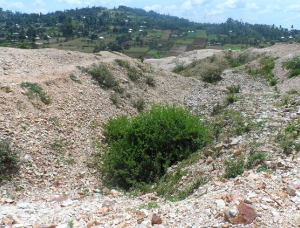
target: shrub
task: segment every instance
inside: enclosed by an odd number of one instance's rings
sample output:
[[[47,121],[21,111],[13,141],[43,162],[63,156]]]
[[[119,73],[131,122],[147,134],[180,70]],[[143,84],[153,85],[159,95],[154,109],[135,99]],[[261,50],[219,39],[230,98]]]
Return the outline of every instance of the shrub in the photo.
[[[172,72],[175,73],[179,73],[184,70],[185,70],[185,67],[183,63],[177,63],[175,67]]]
[[[77,83],[81,84],[81,80],[80,80],[73,74],[72,74],[69,76],[71,80]]]
[[[51,98],[44,92],[43,88],[36,83],[24,82],[22,82],[21,85],[22,88],[27,88],[28,90],[26,94],[27,95],[29,99],[33,99],[36,96],[38,96],[43,103],[46,104],[50,104],[51,102]]]
[[[133,81],[134,81],[138,80],[140,76],[138,70],[137,72],[136,68],[130,66],[130,63],[126,60],[116,59],[115,62],[120,66],[126,69],[127,69],[127,73],[129,78]]]
[[[107,67],[106,65],[97,65],[99,66],[94,65],[90,68],[88,68],[80,67],[80,68],[82,71],[87,73],[91,75],[93,79],[97,81],[99,85],[109,88],[112,88],[119,85],[116,79],[111,73]]]
[[[141,183],[151,183],[157,180],[164,175],[168,167],[186,158],[193,153],[205,146],[210,140],[208,129],[204,126],[198,117],[190,114],[188,110],[174,106],[158,106],[154,105],[151,110],[141,114],[134,118],[130,119],[126,116],[122,116],[116,119],[110,119],[108,123],[104,125],[104,132],[109,148],[103,155],[103,163],[102,170],[105,174],[107,183],[120,186],[126,189]]]
[[[218,68],[208,68],[206,71],[201,74],[201,77],[204,82],[213,83],[217,82],[221,80],[222,80],[221,73],[222,75],[222,69]]]
[[[239,175],[243,174],[243,173],[245,169],[245,162],[243,157],[241,156],[237,159],[239,160],[232,160],[234,159],[228,160],[227,159],[224,163],[225,167],[225,172],[224,177],[227,178],[234,178],[238,176]]]
[[[1,140],[0,143],[0,182],[8,176],[14,171],[18,169],[18,153],[10,147],[10,141],[8,140]]]

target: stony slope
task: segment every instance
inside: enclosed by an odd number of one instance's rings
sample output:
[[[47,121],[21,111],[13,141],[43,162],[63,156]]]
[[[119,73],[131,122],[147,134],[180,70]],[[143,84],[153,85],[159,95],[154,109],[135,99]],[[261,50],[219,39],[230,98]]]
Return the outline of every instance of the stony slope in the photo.
[[[19,174],[15,176],[12,182],[5,183],[0,189],[0,227],[58,227],[71,227],[71,220],[75,227],[151,227],[151,219],[154,212],[162,218],[162,224],[154,226],[159,227],[294,227],[300,226],[300,217],[297,212],[300,206],[300,195],[298,191],[294,197],[287,187],[292,183],[300,183],[299,168],[300,158],[297,153],[286,157],[276,139],[276,135],[291,123],[295,122],[299,111],[299,94],[289,95],[292,102],[284,103],[283,98],[287,90],[284,80],[278,87],[283,89],[280,95],[263,79],[251,76],[239,71],[227,70],[223,73],[223,79],[215,85],[208,85],[191,78],[184,78],[161,69],[155,69],[148,65],[144,65],[145,70],[154,77],[156,84],[154,88],[147,86],[141,78],[139,82],[131,82],[124,70],[115,64],[114,59],[125,59],[138,69],[139,63],[124,56],[105,52],[95,55],[91,55],[53,50],[27,50],[3,49],[0,56],[2,68],[0,98],[0,127],[1,137],[9,137],[21,150],[22,167]],[[216,102],[224,103],[227,94],[226,86],[241,84],[241,92],[238,96],[238,101],[228,106],[224,110],[236,110],[254,123],[250,131],[237,135],[222,137],[202,156],[185,168],[190,171],[182,179],[180,186],[193,181],[193,177],[200,174],[209,178],[209,182],[195,190],[193,194],[186,199],[178,202],[169,202],[153,194],[134,196],[107,189],[100,193],[102,182],[93,175],[94,170],[87,168],[88,157],[97,150],[93,142],[101,137],[101,126],[108,118],[123,114],[136,115],[137,111],[132,107],[132,101],[142,97],[147,102],[185,104],[205,119],[212,120],[211,111]],[[224,167],[223,161],[241,153],[247,156],[251,150],[267,153],[268,172],[258,172],[249,170],[239,177],[232,179],[223,179]],[[120,97],[120,108],[116,108],[109,99],[113,91],[99,87],[89,76],[79,71],[75,66],[88,66],[94,63],[104,63],[120,81],[121,85],[130,96]],[[255,206],[257,218],[248,225],[232,224],[225,221],[223,212],[230,208],[233,212],[243,199]],[[37,98],[30,100],[19,84],[26,81],[39,83],[52,99],[51,105],[45,105]],[[293,52],[297,54],[300,45],[288,46],[292,49],[287,51],[286,46],[276,46],[265,50],[252,50],[267,55],[284,56]],[[279,61],[274,70],[277,77],[281,77]],[[70,73],[80,79],[81,84],[75,82],[70,79]]]

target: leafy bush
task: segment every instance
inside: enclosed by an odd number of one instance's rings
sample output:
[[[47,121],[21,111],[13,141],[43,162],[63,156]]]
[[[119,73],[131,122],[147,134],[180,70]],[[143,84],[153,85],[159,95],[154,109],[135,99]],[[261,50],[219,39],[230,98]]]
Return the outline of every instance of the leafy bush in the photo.
[[[183,63],[180,63],[176,64],[176,65],[172,72],[175,73],[179,73],[184,70],[185,70],[185,65],[184,67]]]
[[[116,79],[111,73],[107,67],[106,65],[97,65],[99,66],[94,65],[90,68],[88,68],[80,67],[79,69],[86,73],[90,74],[91,75],[93,79],[97,81],[99,85],[109,88],[111,88],[115,87],[119,85]]]
[[[294,77],[300,75],[300,58],[298,57],[292,57],[294,58],[290,60],[282,63],[282,66],[286,69],[290,70],[290,73],[289,78]]]
[[[10,141],[8,140],[1,140],[0,143],[0,182],[4,179],[10,174],[14,171],[18,169],[18,153],[10,147]]]
[[[224,162],[225,168],[225,172],[224,177],[227,178],[234,178],[238,176],[239,175],[243,174],[243,173],[245,169],[245,161],[243,157],[241,155],[238,160],[236,160],[230,159],[232,160],[227,160]]]
[[[157,180],[164,175],[168,167],[186,158],[193,153],[205,146],[210,140],[208,129],[204,126],[198,117],[190,114],[188,110],[174,106],[158,106],[154,105],[152,109],[134,118],[130,119],[126,116],[122,116],[116,119],[110,119],[108,123],[104,125],[104,132],[109,148],[103,155],[103,163],[102,170],[106,175],[106,180],[108,184],[117,185],[126,189],[141,183],[151,183]]]
[[[277,79],[274,79],[274,78],[270,80],[270,85],[272,86],[276,86],[277,84]]]
[[[44,92],[43,88],[38,85],[37,83],[23,82],[21,84],[22,89],[23,88],[27,88],[28,90],[26,94],[27,95],[29,99],[33,99],[36,96],[38,96],[43,103],[46,104],[50,104],[51,102],[51,98]]]

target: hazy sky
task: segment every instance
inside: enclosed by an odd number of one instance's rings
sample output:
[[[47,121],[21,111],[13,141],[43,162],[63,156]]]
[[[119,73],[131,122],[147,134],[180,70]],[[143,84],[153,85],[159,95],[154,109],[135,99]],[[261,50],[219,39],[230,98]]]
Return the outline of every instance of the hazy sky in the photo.
[[[253,23],[282,25],[282,27],[289,28],[294,24],[294,28],[300,29],[300,0],[223,0],[163,0],[86,0],[88,1],[80,0],[0,0],[0,7],[5,10],[9,10],[29,13],[33,12],[37,13],[41,12],[44,13],[67,9],[79,8],[87,6],[101,6],[111,8],[115,6],[124,5],[136,8],[141,8],[147,10],[153,10],[160,13],[168,14],[186,18],[198,22],[224,22],[230,17],[236,20],[242,20],[245,22]]]

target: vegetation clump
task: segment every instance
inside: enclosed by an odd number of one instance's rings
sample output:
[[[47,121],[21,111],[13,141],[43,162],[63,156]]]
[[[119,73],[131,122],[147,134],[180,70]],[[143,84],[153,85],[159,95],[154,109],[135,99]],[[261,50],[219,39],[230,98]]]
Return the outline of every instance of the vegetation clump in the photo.
[[[137,69],[131,66],[129,62],[126,60],[116,59],[115,62],[120,66],[126,69],[127,71],[128,77],[133,81],[137,81],[140,77],[140,75]]]
[[[6,178],[13,172],[17,170],[19,166],[19,160],[17,151],[12,149],[10,145],[10,141],[6,139],[0,141],[0,183]]]
[[[300,75],[300,58],[297,56],[298,57],[294,57],[290,60],[282,63],[282,66],[286,69],[290,70],[290,73],[288,77],[290,78]]]
[[[51,99],[49,95],[47,95],[43,88],[36,83],[24,82],[22,82],[21,85],[22,88],[27,88],[28,90],[26,94],[27,95],[29,99],[33,99],[37,95],[44,104],[49,104],[51,103]]]
[[[99,85],[108,88],[113,88],[118,86],[119,84],[116,78],[111,73],[106,65],[101,64],[99,65],[94,65],[90,68],[79,67],[80,70],[91,75],[94,80],[98,82]]]
[[[156,181],[166,173],[168,167],[186,158],[198,150],[204,147],[210,140],[210,135],[207,127],[205,127],[197,116],[192,116],[188,110],[174,106],[160,106],[154,105],[151,110],[140,114],[136,117],[131,119],[126,116],[122,116],[116,119],[110,119],[108,123],[104,125],[104,134],[109,147],[104,153],[102,170],[105,174],[107,183],[119,186],[126,189],[136,186],[143,183],[152,183]]]

